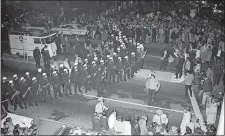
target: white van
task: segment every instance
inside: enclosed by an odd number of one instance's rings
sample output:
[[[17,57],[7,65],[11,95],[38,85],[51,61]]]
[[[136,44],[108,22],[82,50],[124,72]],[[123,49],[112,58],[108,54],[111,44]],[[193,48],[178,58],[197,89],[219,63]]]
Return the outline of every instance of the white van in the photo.
[[[22,55],[27,54],[25,55],[33,57],[33,50],[38,46],[40,50],[46,45],[47,45],[50,56],[51,57],[56,56],[56,51],[57,49],[55,41],[55,37],[56,33],[52,32],[46,33],[45,34],[43,30],[31,29],[27,29],[19,28],[21,29],[11,30],[9,33],[9,38],[10,48],[11,54],[17,55],[16,54]]]

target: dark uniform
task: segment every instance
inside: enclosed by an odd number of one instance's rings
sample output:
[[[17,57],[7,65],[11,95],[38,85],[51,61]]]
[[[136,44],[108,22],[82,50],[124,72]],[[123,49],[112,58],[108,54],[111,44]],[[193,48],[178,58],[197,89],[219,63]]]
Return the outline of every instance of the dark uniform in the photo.
[[[135,58],[136,60],[135,55],[131,55],[130,62],[131,60],[130,64],[131,62],[131,76],[133,79],[134,75],[134,74],[136,70],[136,62]]]
[[[53,75],[52,80],[53,87],[55,98],[56,100],[57,98],[58,93],[57,95],[58,92],[59,94],[60,95],[58,96],[63,97],[61,93],[61,89],[60,86],[61,82],[58,76],[57,75]]]
[[[121,81],[123,81],[122,77],[122,73],[123,69],[122,70],[123,66],[121,58],[120,60],[118,59],[117,63],[115,65],[115,71],[117,78],[117,83],[119,83],[119,79]]]
[[[63,78],[64,90],[67,96],[68,94],[72,95],[70,83],[69,79],[70,81],[70,77],[69,73],[64,71],[62,77]]]
[[[101,116],[100,118],[101,130],[109,131],[108,130],[108,124],[107,117],[105,116]]]
[[[18,91],[20,90],[16,89],[16,85],[15,84],[11,86],[10,84],[7,89],[8,93],[9,91],[10,100],[13,102],[14,108],[15,111],[17,108],[17,104],[19,104],[20,108],[22,108],[23,110],[22,102],[20,98],[18,93],[15,92],[20,92]]]
[[[36,63],[36,68],[40,68],[41,67],[40,64],[41,53],[39,49],[37,48],[36,47],[33,51],[33,56]]]
[[[136,63],[137,69],[135,70],[139,70],[141,67],[141,60],[140,62],[141,58],[141,54],[142,55],[140,50],[137,50],[136,59]]]
[[[96,64],[95,66],[91,66],[90,69],[90,75],[92,76],[91,79],[92,84],[94,89],[96,89],[96,75],[98,68],[98,67]]]
[[[89,84],[89,79],[91,79],[87,76],[89,76],[89,74],[87,70],[88,69],[83,68],[80,73],[80,76],[82,83],[83,86],[84,84],[86,93],[88,89],[89,90],[90,90],[89,86],[88,82]]]
[[[34,102],[36,106],[38,106],[39,94],[39,84],[38,83],[33,81],[31,85],[31,90],[32,100],[31,104],[32,103]]]
[[[185,59],[184,58],[180,56],[178,59],[178,62],[176,66],[176,78],[178,78],[178,75],[180,79],[182,77],[182,73],[183,65],[185,61]]]
[[[21,89],[20,94],[23,99],[22,98],[25,109],[27,109],[27,103],[29,106],[33,106],[31,102],[31,94],[30,96],[31,91],[30,93],[31,88],[28,88],[28,87],[25,81],[21,81],[19,85],[19,87],[20,91]]]
[[[48,50],[43,50],[42,53],[44,63],[45,69],[48,74],[50,73],[50,59],[51,61],[50,55]]]
[[[46,94],[48,93],[49,98],[52,99],[52,97],[50,91],[50,83],[47,77],[42,77],[39,81],[41,87],[43,91],[42,92],[41,98],[42,96],[44,103],[46,100]]]
[[[9,112],[8,107],[8,99],[10,98],[9,95],[8,91],[7,90],[8,86],[8,82],[6,80],[5,82],[1,82],[1,105],[4,106],[5,110],[8,112]]]
[[[14,108],[15,110],[15,106],[17,108],[16,104],[17,106],[17,104],[23,109],[22,105],[21,107],[22,103],[22,99],[21,95],[16,95],[13,100]],[[17,78],[18,79],[14,78],[13,81],[14,85],[14,89],[20,91],[18,92],[22,91],[19,89],[19,79]]]
[[[63,77],[64,69],[68,69],[64,66],[62,67],[60,67],[58,71],[58,75],[60,82],[60,86],[61,84],[60,89],[61,91],[61,85],[64,93],[65,92],[64,87]]]
[[[103,93],[104,87],[104,83],[103,85],[104,79],[101,78],[104,77],[104,71],[105,67],[102,63],[102,65],[99,65],[101,66],[97,69],[95,79],[96,77],[96,84],[95,88],[98,92],[98,96],[99,96]]]
[[[71,73],[70,77],[71,81],[74,85],[74,91],[76,95],[77,93],[77,88],[78,86],[78,91],[80,91],[80,86],[81,88],[80,84],[79,75],[78,67],[76,71],[75,68],[76,67],[73,67]]]
[[[93,130],[97,132],[100,132],[101,130],[101,126],[99,117],[96,115],[95,114],[92,118]]]
[[[130,69],[130,63],[128,59],[125,59],[124,62],[124,81],[126,81],[126,76],[129,80],[130,78],[130,71],[131,67]]]
[[[114,77],[114,66],[115,68],[113,61],[112,63],[112,59],[111,62],[110,62],[106,65],[107,75],[109,80],[108,83],[110,86],[111,80],[112,75]],[[113,82],[115,82],[115,77],[114,79],[113,77]]]

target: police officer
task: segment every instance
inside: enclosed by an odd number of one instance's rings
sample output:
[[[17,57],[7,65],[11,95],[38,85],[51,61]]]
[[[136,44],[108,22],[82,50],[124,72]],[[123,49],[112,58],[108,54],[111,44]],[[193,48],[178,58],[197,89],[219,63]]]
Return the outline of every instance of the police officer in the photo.
[[[110,58],[110,62],[106,65],[106,69],[109,81],[108,82],[109,86],[111,82],[111,77],[114,76],[114,68],[115,70],[114,66],[115,67],[113,62],[113,58],[111,56]],[[114,78],[113,78],[113,80],[116,80]],[[116,81],[114,81],[112,81],[114,82]]]
[[[40,86],[42,89],[43,90],[41,94],[41,99],[42,97],[44,103],[46,100],[46,94],[48,93],[49,98],[52,100],[52,97],[50,91],[50,83],[47,77],[47,75],[48,74],[44,73],[42,75],[42,79],[41,77],[39,84],[40,82]]]
[[[117,56],[122,58],[122,54],[119,46],[117,49]]]
[[[16,86],[13,82],[13,80],[11,80],[10,79],[9,84],[7,91],[9,91],[10,96],[10,100],[13,101],[14,109],[15,111],[17,108],[17,104],[19,104],[20,108],[23,109],[22,102],[21,98],[19,96],[20,92],[17,88],[16,90]]]
[[[178,57],[178,61],[176,67],[176,74],[175,72],[176,76],[176,78],[177,80],[179,76],[180,79],[182,77],[183,69],[183,65],[185,61],[184,55],[181,53]]]
[[[135,61],[136,57],[135,59],[135,53],[133,51],[131,54],[131,60],[130,58],[131,64],[131,76],[133,79],[134,75],[134,74],[136,70],[136,59]]]
[[[15,89],[19,91],[19,82],[17,74],[14,74],[13,77],[13,81]]]
[[[45,70],[49,72],[50,68],[50,60],[51,60],[49,52],[47,48],[47,47],[46,45],[42,51],[42,54],[45,68]]]
[[[38,68],[37,78],[38,82],[42,77],[42,69],[40,68]]]
[[[38,106],[39,94],[39,85],[37,81],[37,78],[35,77],[32,78],[31,88],[32,102],[31,103],[35,102],[33,103],[37,106]]]
[[[119,79],[121,81],[123,81],[122,76],[122,72],[123,68],[122,59],[121,57],[118,57],[118,60],[115,65],[115,73],[117,77],[117,83],[119,83]]]
[[[59,92],[59,96],[62,97],[63,97],[61,93],[61,89],[60,86],[61,82],[58,76],[57,71],[53,71],[53,75],[52,80],[53,87],[55,98],[56,100]]]
[[[28,87],[31,87],[32,79],[30,76],[30,74],[31,73],[27,72],[25,74],[26,83]]]
[[[126,57],[125,55],[124,60],[124,81],[126,81],[126,78],[130,79],[130,68],[131,70],[130,63],[127,55]]]
[[[103,93],[104,87],[104,83],[103,85],[105,75],[104,77],[104,74],[105,69],[106,69],[104,65],[104,61],[102,60],[100,60],[100,65],[97,70],[96,73],[95,80],[96,78],[96,84],[95,88],[98,92],[98,96],[99,96]]]
[[[33,56],[36,63],[36,68],[40,68],[41,67],[40,64],[41,53],[37,45],[36,47],[33,51]]]
[[[92,65],[90,69],[91,81],[94,89],[96,89],[96,73],[98,69],[98,68],[95,61],[94,62],[93,60]]]
[[[9,92],[7,91],[8,85],[7,78],[5,77],[3,77],[1,83],[1,105],[4,106],[5,110],[10,113],[9,109],[8,111],[8,106]]]
[[[137,46],[137,52],[136,56],[137,60],[136,62],[137,66],[137,70],[139,70],[141,67],[141,59],[142,55],[141,57],[142,54],[141,53],[140,46]]]
[[[19,87],[21,91],[20,94],[22,98],[25,109],[27,109],[27,104],[29,104],[29,106],[33,106],[31,103],[31,98],[30,93],[31,87],[28,87],[26,83],[26,79],[23,77],[21,77],[20,80]]]
[[[61,83],[59,84],[62,86],[63,92],[65,92],[64,88],[63,77],[64,68],[65,69],[67,68],[62,64],[60,64],[60,67],[58,71],[58,76]],[[60,89],[61,91],[61,86]]]
[[[64,69],[63,75],[62,76],[63,78],[64,90],[66,94],[64,95],[68,96],[68,94],[72,95],[70,83],[70,77],[68,69]]]
[[[85,87],[85,91],[86,93],[89,89],[90,90],[89,86],[88,82],[89,84],[89,79],[91,78],[91,74],[90,76],[87,70],[87,68],[88,68],[86,64],[84,66],[83,64],[83,69],[81,71],[81,75],[84,87]]]
[[[71,71],[70,79],[71,81],[74,85],[74,92],[76,96],[77,94],[77,89],[78,87],[78,91],[81,92],[80,89],[81,85],[80,87],[79,73],[80,74],[78,70],[78,66],[76,65],[78,65],[76,62],[75,64]]]

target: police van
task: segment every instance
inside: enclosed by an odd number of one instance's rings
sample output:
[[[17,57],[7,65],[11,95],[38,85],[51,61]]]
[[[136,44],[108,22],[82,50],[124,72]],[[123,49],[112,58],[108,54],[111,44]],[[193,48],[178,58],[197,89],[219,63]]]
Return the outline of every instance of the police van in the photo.
[[[54,32],[44,32],[44,30],[32,29],[18,28],[20,29],[14,29],[9,32],[9,41],[11,54],[15,55],[19,55],[23,56],[24,55],[33,57],[33,50],[37,47],[39,47],[40,51],[46,44],[50,55],[50,57],[56,56],[56,51],[57,49],[55,41],[56,33]]]

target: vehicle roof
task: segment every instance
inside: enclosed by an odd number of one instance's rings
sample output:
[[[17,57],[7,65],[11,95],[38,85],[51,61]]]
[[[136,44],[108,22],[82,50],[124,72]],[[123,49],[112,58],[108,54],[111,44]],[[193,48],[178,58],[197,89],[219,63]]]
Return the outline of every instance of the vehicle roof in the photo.
[[[44,30],[29,28],[17,28],[12,30],[8,33],[10,34],[17,35],[26,35],[39,37],[43,37],[48,36],[56,32],[50,31],[49,32],[49,33],[44,32]]]

